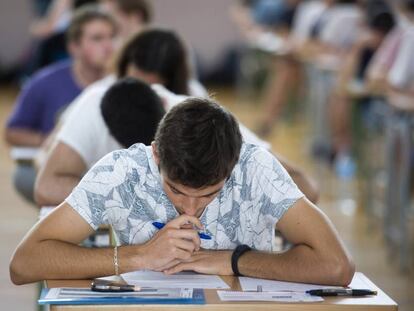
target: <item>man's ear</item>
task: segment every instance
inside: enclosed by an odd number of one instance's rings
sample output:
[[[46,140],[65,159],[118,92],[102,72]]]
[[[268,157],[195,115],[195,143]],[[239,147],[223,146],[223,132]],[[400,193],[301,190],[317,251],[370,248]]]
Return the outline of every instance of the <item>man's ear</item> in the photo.
[[[154,140],[151,144],[152,149],[152,153],[155,161],[157,165],[158,167],[160,162],[158,151],[157,148],[155,141]]]

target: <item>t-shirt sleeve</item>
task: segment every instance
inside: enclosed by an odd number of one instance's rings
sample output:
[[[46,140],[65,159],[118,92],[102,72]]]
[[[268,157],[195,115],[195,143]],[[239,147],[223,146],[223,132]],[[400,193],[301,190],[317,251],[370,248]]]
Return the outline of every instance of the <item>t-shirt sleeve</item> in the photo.
[[[126,155],[128,150],[119,150],[108,154],[95,164],[82,179],[65,201],[84,218],[87,223],[95,230],[102,224],[113,224],[114,220],[114,215],[119,218],[128,213],[128,205],[122,200],[126,199],[120,195],[120,189],[128,189],[128,173],[131,166],[130,159]]]
[[[402,88],[408,88],[414,76],[414,67],[412,64],[412,56],[414,52],[414,31],[410,31],[403,37],[401,46],[396,59],[393,65],[389,74],[388,79],[391,85],[395,87]]]
[[[34,77],[33,80],[26,83],[17,99],[14,109],[7,123],[7,128],[22,128],[41,131],[41,122],[43,111],[43,105],[40,91],[37,83]]]
[[[254,176],[253,180],[254,204],[258,210],[260,208],[260,216],[263,217],[266,223],[270,223],[274,227],[278,221],[282,218],[286,211],[295,204],[298,200],[304,196],[285,169],[275,157],[267,151],[258,147],[252,156],[252,159],[254,164],[252,168]]]
[[[90,167],[95,161],[94,155],[97,149],[96,144],[99,140],[100,134],[98,127],[96,126],[96,122],[99,122],[99,118],[101,117],[99,107],[101,96],[102,95],[95,92],[90,92],[87,94],[81,94],[82,97],[76,100],[75,105],[77,106],[71,107],[71,111],[66,115],[62,126],[57,135],[57,140],[66,144],[78,153],[84,161],[87,167]]]

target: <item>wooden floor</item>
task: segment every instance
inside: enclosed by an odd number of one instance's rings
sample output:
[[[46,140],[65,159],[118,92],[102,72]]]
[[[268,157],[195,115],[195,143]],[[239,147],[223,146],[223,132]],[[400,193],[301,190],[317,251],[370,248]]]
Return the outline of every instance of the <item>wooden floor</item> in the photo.
[[[308,152],[309,145],[307,141],[309,137],[307,123],[300,119],[292,122],[281,122],[269,138],[273,145],[273,149],[301,166],[319,182],[322,194],[319,207],[331,218],[352,254],[357,266],[357,270],[364,273],[398,303],[402,311],[414,310],[414,277],[399,272],[396,263],[391,260],[385,249],[380,230],[380,226],[372,225],[372,221],[368,222],[360,206],[355,210],[341,210],[337,204],[336,179],[329,169],[314,162]],[[18,197],[12,186],[11,179],[13,168],[13,164],[8,155],[8,150],[3,141],[0,139],[0,254],[0,310],[34,310],[36,306],[37,290],[36,285],[31,285],[18,287],[11,284],[8,272],[8,264],[13,251],[17,244],[34,223],[37,216],[37,210]],[[257,120],[259,108],[258,103],[238,100],[233,91],[218,89],[214,92],[218,100],[236,114],[240,121],[249,126],[253,126]],[[9,113],[17,91],[9,87],[0,89],[0,135],[3,136],[4,123]]]

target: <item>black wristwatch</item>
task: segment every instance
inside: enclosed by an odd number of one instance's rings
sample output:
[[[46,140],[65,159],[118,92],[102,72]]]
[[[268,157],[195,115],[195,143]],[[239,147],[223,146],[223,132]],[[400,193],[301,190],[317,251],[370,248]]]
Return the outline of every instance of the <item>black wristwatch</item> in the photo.
[[[238,261],[241,256],[248,251],[252,250],[251,249],[248,245],[238,245],[233,252],[231,259],[231,264],[233,272],[235,276],[241,276],[243,275],[239,272],[238,265]]]

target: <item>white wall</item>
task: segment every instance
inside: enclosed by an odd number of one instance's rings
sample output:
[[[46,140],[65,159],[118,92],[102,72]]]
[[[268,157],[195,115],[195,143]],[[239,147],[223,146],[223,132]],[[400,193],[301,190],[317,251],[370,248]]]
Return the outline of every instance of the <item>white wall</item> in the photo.
[[[31,0],[0,0],[0,63],[7,66],[18,62],[25,50],[28,46],[30,41],[30,37],[28,33],[28,28],[32,17],[31,8]]]
[[[229,17],[229,7],[235,0],[152,0],[154,11],[154,25],[171,28],[177,31],[184,39],[196,52],[203,64],[209,66],[214,66],[219,60],[220,55],[229,47],[241,40],[238,31],[232,22]]]
[[[203,64],[207,66],[214,66],[219,60],[221,53],[234,43],[240,41],[240,37],[235,27],[232,23],[229,17],[229,7],[234,0],[148,0],[152,2],[154,10],[154,25],[175,29],[196,52]],[[6,65],[10,65],[17,62],[28,46],[30,41],[28,30],[31,18],[31,0],[0,0],[0,62]]]

